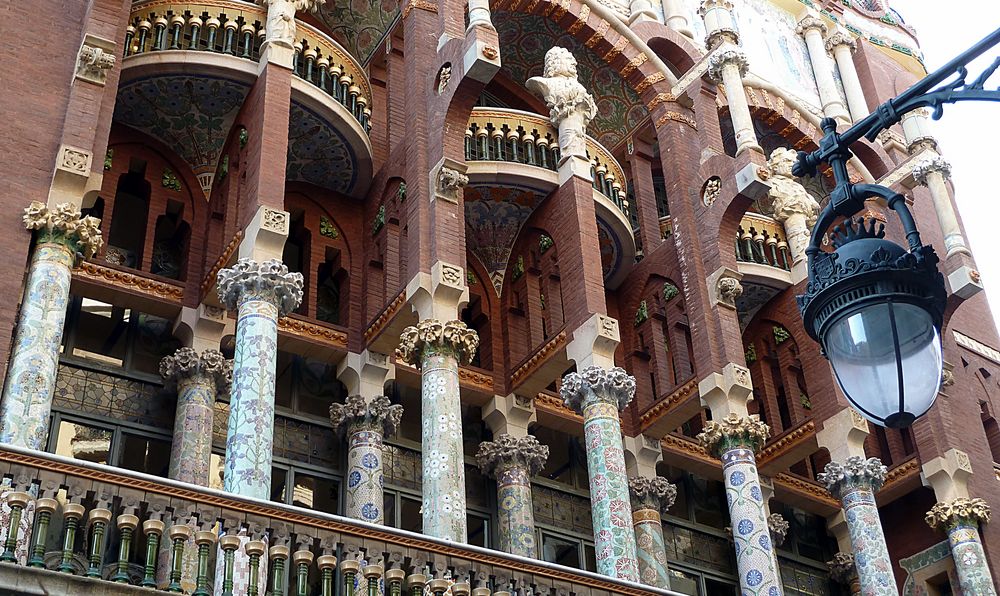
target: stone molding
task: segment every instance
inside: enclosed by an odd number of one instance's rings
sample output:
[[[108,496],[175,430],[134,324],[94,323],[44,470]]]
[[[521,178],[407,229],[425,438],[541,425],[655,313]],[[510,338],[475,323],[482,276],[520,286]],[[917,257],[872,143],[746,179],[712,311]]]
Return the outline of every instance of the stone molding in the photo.
[[[628,479],[629,491],[634,512],[643,509],[651,509],[661,513],[666,513],[676,500],[677,490],[675,485],[671,483],[665,478],[659,476],[651,477],[634,476]]]
[[[453,354],[462,366],[470,363],[479,346],[479,338],[476,331],[468,328],[466,324],[458,319],[442,323],[436,319],[425,319],[416,326],[406,327],[400,337],[400,343],[395,352],[396,357],[411,366],[419,368],[425,351],[443,351]]]
[[[79,208],[71,203],[61,203],[51,209],[44,203],[34,200],[23,211],[22,221],[27,229],[38,232],[38,241],[62,243],[87,258],[92,257],[103,244],[100,228],[100,219],[89,216],[82,216]]]
[[[529,477],[538,474],[544,466],[549,455],[549,447],[541,444],[534,436],[528,435],[518,438],[508,434],[501,434],[491,441],[481,443],[476,457],[477,463],[483,473],[495,477],[506,469],[515,468],[526,470]]]
[[[727,450],[740,447],[749,449],[756,452],[763,446],[770,434],[770,427],[761,421],[757,415],[741,416],[733,412],[719,421],[711,420],[704,425],[704,429],[696,438],[708,452],[719,456]]]
[[[748,59],[745,53],[738,49],[734,48],[729,48],[714,53],[709,59],[708,77],[717,84],[723,82],[723,69],[730,64],[735,64],[739,69],[741,78],[747,74],[749,67]]]
[[[766,518],[772,541],[777,547],[783,544],[790,526],[789,522],[780,514],[776,513],[772,513]]]
[[[356,429],[369,430],[380,432],[385,436],[393,435],[399,426],[403,413],[403,405],[393,404],[387,396],[376,396],[368,403],[361,395],[353,395],[346,398],[344,404],[332,403],[329,409],[331,423],[337,433],[343,436]]]
[[[925,520],[933,529],[942,526],[947,529],[962,524],[976,526],[980,523],[989,523],[991,515],[991,509],[983,498],[967,498],[961,497],[950,501],[936,503],[926,515]]]
[[[827,562],[831,578],[840,584],[849,585],[857,575],[853,553],[839,552],[835,554],[833,559]]]
[[[206,350],[199,354],[195,349],[188,347],[183,347],[176,350],[174,354],[160,359],[159,372],[162,378],[169,383],[175,384],[181,380],[201,376],[210,377],[214,382],[218,394],[228,394],[232,381],[233,360],[227,360],[219,350],[211,349]]]
[[[911,172],[914,179],[919,185],[927,186],[927,175],[933,172],[939,172],[943,178],[948,179],[951,177],[951,164],[941,156],[935,156],[922,160],[914,165]]]
[[[850,456],[843,464],[836,462],[831,462],[826,465],[823,472],[817,475],[817,481],[826,486],[827,490],[837,498],[841,499],[842,495],[854,488],[868,490],[874,493],[882,486],[886,478],[887,468],[878,458],[865,459],[860,456]]]
[[[221,269],[217,276],[218,296],[221,302],[230,310],[236,310],[241,295],[245,292],[255,292],[273,295],[273,302],[279,311],[279,316],[283,316],[295,310],[302,300],[304,279],[301,273],[289,272],[287,266],[277,259],[271,259],[261,262],[248,258],[241,258],[230,268]]]
[[[838,30],[830,34],[826,39],[824,43],[824,47],[828,52],[832,53],[836,47],[843,45],[849,47],[852,53],[857,49],[857,43],[851,34]]]
[[[566,406],[581,415],[585,407],[594,401],[601,401],[615,405],[619,411],[625,408],[634,398],[636,387],[635,378],[619,367],[605,369],[599,366],[590,366],[579,372],[570,373],[563,377],[560,391],[560,395]]]
[[[578,80],[577,61],[570,51],[556,45],[545,53],[543,76],[530,78],[526,83],[526,87],[537,95],[541,96],[550,110],[550,120],[559,130],[559,145],[562,159],[572,156],[586,158],[586,127],[597,113],[597,108],[592,96]]]
[[[823,20],[815,16],[809,15],[799,21],[796,27],[796,33],[801,36],[804,36],[809,30],[816,29],[824,36],[828,31],[828,27]]]

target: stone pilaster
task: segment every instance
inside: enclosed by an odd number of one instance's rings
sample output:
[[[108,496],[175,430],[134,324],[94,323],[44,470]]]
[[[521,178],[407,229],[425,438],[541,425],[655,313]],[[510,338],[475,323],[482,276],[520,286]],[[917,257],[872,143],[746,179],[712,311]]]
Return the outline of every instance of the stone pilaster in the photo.
[[[0,442],[40,450],[45,448],[60,349],[70,290],[71,272],[78,256],[91,257],[102,245],[98,218],[82,217],[78,208],[70,203],[61,204],[51,209],[41,202],[34,201],[24,210],[23,221],[26,228],[35,232],[35,249],[28,270],[5,387],[0,405]]]
[[[232,381],[232,362],[225,359],[219,350],[205,350],[200,354],[190,347],[182,347],[170,356],[163,358],[160,363],[160,374],[168,383],[176,386],[177,401],[170,462],[168,474],[170,478],[202,486],[209,486],[213,415],[216,395],[229,393]]]
[[[663,477],[632,477],[628,479],[629,484],[633,523],[636,539],[640,580],[647,585],[667,590],[670,586],[665,544],[663,536],[661,514],[672,506],[676,498],[676,488]]]
[[[233,267],[219,271],[217,281],[219,299],[230,309],[238,312],[235,356],[233,366],[233,379],[227,435],[224,485],[227,492],[263,499],[269,498],[272,459],[277,346],[277,318],[294,310],[302,300],[303,278],[300,273],[290,273],[285,265],[276,259],[261,262],[241,257]]]
[[[796,31],[805,41],[816,81],[822,109],[824,115],[831,118],[835,118],[839,123],[849,123],[851,119],[838,93],[833,73],[833,65],[826,51],[824,37],[828,30],[826,23],[820,17],[809,15],[799,21]]]
[[[500,434],[494,441],[481,443],[476,459],[483,473],[495,477],[498,493],[498,518],[500,550],[531,558],[537,558],[531,486],[531,478],[543,468],[549,453],[549,447],[540,444],[534,436],[529,435],[517,438],[508,434]]]
[[[865,459],[855,455],[847,458],[843,464],[836,462],[829,463],[817,479],[826,486],[833,496],[841,501],[850,536],[853,553],[862,593],[874,596],[895,596],[899,593],[896,585],[874,494],[882,486],[887,468],[876,458]]]
[[[477,333],[458,320],[442,323],[435,319],[425,319],[416,326],[407,327],[401,335],[400,344],[396,349],[396,358],[420,369],[422,378],[421,397],[423,492],[423,533],[441,539],[462,542],[467,541],[467,526],[459,378],[459,364],[468,364],[478,348],[479,340]]]
[[[347,437],[348,446],[345,515],[354,518],[377,524],[384,524],[383,499],[383,440],[385,436],[394,434],[402,418],[403,410],[402,405],[392,405],[388,397],[378,396],[367,403],[361,395],[347,397],[344,404],[331,404],[330,409],[331,423],[340,435]]]
[[[926,515],[925,519],[932,528],[940,527],[946,531],[962,593],[980,596],[995,596],[997,595],[979,533],[979,524],[990,522],[990,508],[983,499],[960,497],[947,502],[938,502]]]
[[[827,562],[830,573],[831,579],[849,588],[852,596],[861,595],[860,584],[855,565],[853,553],[837,552],[832,560]]]
[[[951,175],[951,165],[942,156],[935,156],[930,158],[922,160],[913,166],[912,171],[913,178],[918,184],[926,186],[930,191],[933,203],[942,233],[946,250],[946,258],[959,253],[971,255],[964,238],[945,182]]]
[[[844,30],[836,30],[827,37],[824,43],[825,50],[832,55],[840,72],[850,115],[855,122],[867,116],[869,112],[862,86],[853,61],[852,55],[857,45],[852,35]]]
[[[622,441],[619,413],[635,396],[635,379],[620,368],[605,369],[598,366],[591,366],[579,372],[570,373],[563,378],[560,393],[566,405],[583,416],[598,571],[605,575],[635,582],[639,581],[635,534],[631,519],[632,515]]]
[[[708,421],[698,439],[709,452],[721,459],[732,525],[740,584],[744,593],[781,595],[781,581],[776,566],[767,514],[754,455],[770,435],[770,428],[754,415],[741,415],[731,411],[724,419]]]
[[[711,80],[724,86],[729,107],[730,115],[734,130],[738,156],[748,149],[755,149],[761,151],[753,126],[752,119],[743,86],[743,77],[748,71],[748,61],[746,55],[736,46],[727,44],[714,51],[709,60],[708,74]]]

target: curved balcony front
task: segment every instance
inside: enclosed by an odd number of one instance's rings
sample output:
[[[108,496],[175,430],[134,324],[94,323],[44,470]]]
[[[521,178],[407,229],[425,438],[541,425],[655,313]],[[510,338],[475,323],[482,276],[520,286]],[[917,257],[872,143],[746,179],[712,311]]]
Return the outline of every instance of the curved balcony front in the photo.
[[[735,252],[738,270],[743,276],[741,282],[745,291],[736,302],[741,322],[745,325],[759,309],[780,291],[793,285],[792,270],[792,259],[783,224],[768,216],[752,212],[746,212],[741,220],[735,239]]]

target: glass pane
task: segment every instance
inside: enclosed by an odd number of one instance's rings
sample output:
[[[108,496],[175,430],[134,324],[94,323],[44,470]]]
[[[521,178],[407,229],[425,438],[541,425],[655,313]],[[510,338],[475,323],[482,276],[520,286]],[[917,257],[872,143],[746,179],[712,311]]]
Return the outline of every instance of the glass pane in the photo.
[[[422,531],[422,524],[421,503],[420,501],[403,496],[400,500],[400,529],[406,530],[419,533]]]
[[[294,485],[292,495],[292,505],[308,508],[328,513],[338,514],[339,492],[339,483],[331,479],[309,475],[297,471],[294,475]]]
[[[67,457],[103,464],[107,464],[111,445],[112,431],[108,429],[62,420],[59,425],[54,453]]]
[[[692,500],[694,504],[695,522],[721,529],[728,524],[728,511],[726,503],[724,486],[719,482],[698,477],[692,475]]]
[[[298,362],[299,376],[297,410],[302,413],[320,416],[325,418],[329,416],[330,403],[341,402],[346,396],[346,388],[337,378],[337,366],[320,361],[301,358],[297,358]]]
[[[277,356],[276,369],[275,406],[278,407],[291,408],[292,400],[293,372],[294,356],[288,353],[279,351]]]
[[[81,302],[80,314],[75,327],[71,332],[74,338],[73,356],[89,359],[113,366],[123,366],[130,311],[91,299],[84,298]]]
[[[286,490],[287,470],[280,468],[272,468],[271,484],[270,488],[271,496],[269,500],[282,503],[286,502]]]
[[[467,514],[468,534],[468,544],[484,547],[488,547],[488,519],[474,514]]]
[[[560,538],[551,535],[543,534],[543,560],[573,568],[581,568],[581,560],[580,545],[579,541]]]
[[[124,433],[122,447],[120,451],[120,461],[118,466],[122,468],[163,477],[168,477],[171,445],[168,441]]]
[[[584,549],[585,569],[589,571],[595,572],[597,571],[595,546],[590,543],[584,543]]]
[[[549,446],[549,456],[540,475],[545,478],[570,485],[574,485],[572,470],[570,448],[570,436],[551,429],[536,427],[532,432],[543,445]]]
[[[700,587],[700,583],[697,575],[691,574],[675,569],[670,569],[669,572],[670,589],[677,592],[691,596],[700,596],[701,592]]]
[[[706,590],[706,596],[731,596],[738,595],[739,593],[735,584],[714,579],[706,578],[705,582]]]
[[[175,352],[177,348],[181,347],[181,342],[174,337],[172,331],[172,321],[144,313],[136,313],[137,323],[130,362],[130,370],[158,374],[159,370],[159,364],[162,358]]]
[[[386,491],[383,496],[383,505],[384,521],[385,525],[392,527],[397,527],[396,514],[396,494],[388,491]]]

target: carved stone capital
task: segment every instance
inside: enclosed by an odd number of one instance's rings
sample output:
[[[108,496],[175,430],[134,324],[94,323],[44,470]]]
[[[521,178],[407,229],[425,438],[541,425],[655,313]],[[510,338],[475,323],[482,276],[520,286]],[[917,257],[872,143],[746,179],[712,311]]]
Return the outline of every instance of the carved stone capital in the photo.
[[[815,16],[809,15],[800,20],[796,28],[796,34],[803,36],[809,31],[815,29],[819,31],[824,36],[828,31],[828,27],[823,20]]]
[[[845,585],[849,585],[857,575],[853,553],[839,552],[835,554],[833,559],[827,562],[831,578],[838,583]]]
[[[927,175],[933,172],[938,172],[946,179],[950,178],[951,174],[951,166],[949,162],[939,155],[934,157],[922,160],[913,166],[911,172],[914,179],[920,185],[927,185]]]
[[[976,526],[980,523],[988,523],[991,515],[991,509],[983,498],[966,498],[962,497],[946,502],[936,503],[926,515],[924,520],[933,528],[942,527],[949,529],[960,524]]]
[[[217,276],[218,295],[220,300],[230,310],[236,309],[241,295],[248,292],[259,294],[262,299],[270,301],[278,307],[280,317],[298,308],[303,296],[303,277],[301,273],[289,272],[288,267],[276,259],[259,262],[249,258],[240,258],[233,267],[220,270]]]
[[[79,208],[70,203],[59,204],[53,210],[40,201],[34,201],[24,209],[22,220],[28,230],[38,231],[38,242],[55,242],[65,244],[75,252],[81,253],[86,258],[92,257],[102,245],[100,226],[100,219],[90,216],[82,217]]]
[[[727,65],[732,64],[736,65],[739,69],[741,78],[747,74],[749,66],[748,59],[745,53],[738,49],[734,48],[729,48],[714,53],[709,59],[708,75],[713,82],[720,83],[723,81],[723,70]],[[740,92],[743,90],[736,90]]]
[[[436,183],[437,189],[437,196],[449,201],[456,203],[462,198],[464,187],[469,183],[469,178],[464,172],[446,165],[442,165],[439,170]]]
[[[526,83],[528,89],[543,98],[550,111],[551,122],[559,129],[559,143],[562,156],[586,156],[586,127],[597,113],[597,108],[592,96],[578,80],[576,59],[566,48],[555,46],[545,54],[543,76],[530,78]]]
[[[518,468],[526,471],[529,477],[537,474],[544,466],[549,454],[549,447],[539,443],[537,439],[532,435],[516,438],[508,434],[501,434],[493,440],[481,443],[476,457],[478,465],[484,474],[495,476],[508,468]]]
[[[393,435],[400,424],[403,413],[403,407],[397,404],[393,405],[387,396],[378,396],[367,402],[360,394],[347,397],[344,404],[332,403],[329,410],[332,427],[340,434],[344,435],[355,429],[369,430],[381,432],[383,436]]]
[[[400,337],[400,344],[395,351],[395,356],[410,365],[419,368],[423,356],[426,351],[441,351],[450,353],[458,359],[460,364],[469,364],[479,346],[479,338],[476,331],[468,328],[463,321],[454,320],[443,323],[435,319],[425,319],[417,325],[405,328]]]
[[[596,401],[601,401],[615,405],[621,411],[634,397],[636,386],[634,377],[626,373],[624,369],[617,367],[607,369],[597,366],[586,367],[582,372],[574,372],[563,377],[560,394],[566,406],[581,414],[586,406]]]
[[[773,544],[779,546],[783,544],[790,526],[788,521],[780,514],[776,513],[772,513],[767,518],[767,522]]]
[[[222,394],[228,393],[232,380],[232,360],[227,360],[219,350],[212,349],[206,350],[199,354],[195,349],[188,347],[181,347],[174,354],[161,359],[159,370],[161,377],[169,383],[176,383],[181,380],[200,376],[210,378],[215,384],[217,393]]]
[[[864,459],[860,456],[850,456],[843,464],[836,462],[831,462],[827,464],[823,472],[817,475],[817,480],[827,488],[829,492],[839,499],[847,492],[853,489],[863,489],[875,492],[882,486],[887,470],[886,466],[877,458]]]
[[[807,226],[812,226],[815,222],[819,212],[820,206],[817,200],[809,194],[793,175],[792,168],[797,161],[797,153],[793,150],[785,148],[777,148],[771,153],[768,163],[768,169],[771,175],[769,180],[770,188],[768,192],[769,196],[773,201],[774,218],[783,223],[795,214],[805,215]]]
[[[116,57],[114,53],[115,42],[87,34],[78,53],[75,76],[80,79],[102,86],[106,84],[108,73],[116,65]]]
[[[757,452],[766,441],[770,434],[770,427],[761,421],[758,415],[740,416],[735,413],[731,413],[720,421],[713,420],[706,423],[702,432],[696,437],[706,450],[718,456],[731,449],[738,448],[745,448]]]
[[[839,46],[848,46],[851,52],[856,51],[857,44],[853,36],[841,30],[837,30],[830,34],[825,41],[824,46],[827,51],[831,53]]]
[[[676,487],[665,478],[659,476],[651,477],[634,476],[629,478],[628,482],[633,511],[644,509],[650,509],[665,513],[675,503],[677,491]]]

